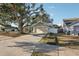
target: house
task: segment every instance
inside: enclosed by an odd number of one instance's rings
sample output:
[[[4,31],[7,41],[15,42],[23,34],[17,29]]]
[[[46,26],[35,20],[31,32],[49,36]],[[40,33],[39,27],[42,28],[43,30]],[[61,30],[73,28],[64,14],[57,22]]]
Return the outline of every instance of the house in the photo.
[[[49,27],[48,32],[51,33],[57,34],[58,33],[58,29],[56,28],[50,28]]]
[[[49,28],[49,32],[54,33],[56,34],[61,32],[62,34],[61,29],[61,27],[59,25],[55,24],[53,24],[52,27]]]
[[[63,29],[66,34],[77,35],[79,35],[79,18],[70,18],[68,19],[63,19]]]
[[[1,25],[0,26],[0,31],[10,32],[15,31],[13,32],[18,32],[19,31],[17,27],[13,27],[9,25],[6,25],[6,27]]]
[[[49,20],[46,21],[42,20],[37,21],[32,24],[27,25],[27,22],[24,26],[23,31],[25,33],[27,33],[40,34],[45,34],[49,32],[53,32],[52,33],[56,32],[57,34],[57,28],[54,28],[53,25],[53,19]]]
[[[52,21],[46,22],[45,22],[41,20],[39,21],[36,23],[35,23],[31,26],[32,28],[32,33],[39,34],[43,34],[48,33],[48,31],[51,25],[52,26],[53,25]]]

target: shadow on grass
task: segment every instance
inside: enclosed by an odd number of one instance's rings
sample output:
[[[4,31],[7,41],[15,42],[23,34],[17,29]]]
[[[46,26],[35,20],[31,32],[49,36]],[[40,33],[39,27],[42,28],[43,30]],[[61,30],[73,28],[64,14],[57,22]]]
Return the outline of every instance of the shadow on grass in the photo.
[[[37,52],[33,52],[31,56],[51,56],[43,53]]]
[[[78,49],[79,51],[79,41],[77,40],[60,40],[65,43],[60,43],[59,46],[62,46],[67,47],[73,49]]]
[[[51,45],[56,45],[60,46],[61,47],[65,47],[73,49],[77,49],[78,51],[79,47],[79,40],[59,40],[58,38],[58,44],[56,44],[56,43],[52,37],[52,39],[47,37],[46,38],[42,38],[40,42],[41,42]]]
[[[33,34],[33,36],[42,37],[46,36],[44,35],[46,34]]]

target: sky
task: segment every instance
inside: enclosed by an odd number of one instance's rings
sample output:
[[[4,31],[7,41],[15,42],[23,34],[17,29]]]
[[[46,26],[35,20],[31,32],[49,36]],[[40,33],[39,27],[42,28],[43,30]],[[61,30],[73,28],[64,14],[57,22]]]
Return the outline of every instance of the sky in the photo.
[[[50,18],[53,18],[53,23],[56,24],[61,25],[63,23],[63,19],[70,18],[79,18],[79,4],[75,3],[68,3],[70,4],[66,3],[44,3],[43,5],[45,6],[43,6],[46,11],[50,16]]]

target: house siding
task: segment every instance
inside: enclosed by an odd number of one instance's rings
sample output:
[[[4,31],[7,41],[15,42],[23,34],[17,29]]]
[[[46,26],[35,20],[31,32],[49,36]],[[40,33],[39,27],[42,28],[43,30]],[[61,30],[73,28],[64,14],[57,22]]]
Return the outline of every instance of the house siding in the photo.
[[[73,24],[72,23],[74,22],[70,23],[73,25],[68,26],[67,23],[66,25],[64,21],[64,28],[63,26],[64,30],[64,31],[66,34],[70,31],[71,36],[72,34],[77,35],[78,35],[79,31],[79,22],[77,22]]]

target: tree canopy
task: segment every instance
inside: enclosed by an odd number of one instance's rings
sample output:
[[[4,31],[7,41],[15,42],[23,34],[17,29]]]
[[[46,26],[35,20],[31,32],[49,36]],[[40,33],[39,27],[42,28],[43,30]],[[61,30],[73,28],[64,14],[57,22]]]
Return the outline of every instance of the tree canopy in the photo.
[[[4,3],[0,4],[0,25],[2,25],[6,27],[9,25],[11,26],[13,22],[14,25],[15,23],[18,28],[21,34],[22,32],[23,34],[23,30],[24,26],[31,25],[41,20],[41,21],[48,22],[49,20],[49,16],[46,12],[43,7],[43,4],[41,4],[37,7],[36,8],[36,4],[32,3]]]

